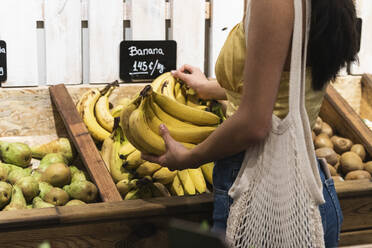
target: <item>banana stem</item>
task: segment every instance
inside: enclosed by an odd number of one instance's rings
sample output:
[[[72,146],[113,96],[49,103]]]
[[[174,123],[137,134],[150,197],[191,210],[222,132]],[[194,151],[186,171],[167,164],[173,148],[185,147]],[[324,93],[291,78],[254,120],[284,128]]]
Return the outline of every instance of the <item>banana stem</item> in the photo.
[[[112,87],[118,87],[119,85],[119,84],[118,80],[115,80],[115,81],[106,85],[103,89],[99,91],[101,95],[105,95]]]

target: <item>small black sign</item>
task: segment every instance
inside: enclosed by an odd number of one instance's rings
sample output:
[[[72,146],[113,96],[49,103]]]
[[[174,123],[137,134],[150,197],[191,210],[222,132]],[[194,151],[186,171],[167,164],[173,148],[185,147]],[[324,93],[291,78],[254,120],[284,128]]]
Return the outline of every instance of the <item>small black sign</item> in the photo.
[[[122,41],[120,45],[120,78],[125,81],[130,82],[137,80],[151,80],[164,73],[176,69],[176,62],[177,46],[176,41],[166,40],[164,41]]]
[[[1,87],[1,82],[3,82],[7,80],[7,74],[6,57],[6,45],[5,41],[1,40],[0,41],[0,85]]]

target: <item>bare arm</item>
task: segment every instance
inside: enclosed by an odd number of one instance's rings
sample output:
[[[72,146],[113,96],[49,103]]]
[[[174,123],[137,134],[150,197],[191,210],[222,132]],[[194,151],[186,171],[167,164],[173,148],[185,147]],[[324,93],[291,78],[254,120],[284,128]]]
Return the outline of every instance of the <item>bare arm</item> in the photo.
[[[294,18],[293,1],[289,0],[272,1],[268,0],[251,0],[251,17],[249,27],[249,34],[247,42],[246,57],[244,71],[244,81],[242,99],[241,103],[236,113],[224,122],[204,141],[191,150],[186,150],[178,143],[172,139],[166,129],[161,128],[167,147],[167,152],[160,157],[144,156],[145,158],[161,164],[173,169],[180,169],[188,167],[193,167],[237,153],[246,149],[249,145],[263,140],[271,129],[271,119],[275,101],[277,96],[281,75],[290,44]]]

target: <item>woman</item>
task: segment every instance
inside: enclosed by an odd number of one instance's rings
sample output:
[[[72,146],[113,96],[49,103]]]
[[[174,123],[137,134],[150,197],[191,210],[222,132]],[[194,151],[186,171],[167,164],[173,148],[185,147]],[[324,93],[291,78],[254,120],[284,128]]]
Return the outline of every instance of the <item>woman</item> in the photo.
[[[288,86],[289,78],[291,38],[293,32],[294,14],[293,0],[250,0],[250,18],[248,27],[244,27],[244,20],[231,31],[216,64],[217,81],[208,81],[198,68],[186,65],[173,72],[174,76],[184,81],[189,87],[193,88],[202,99],[211,99],[228,100],[227,114],[228,118],[204,141],[191,150],[187,149],[173,139],[163,124],[160,128],[167,150],[164,155],[157,157],[143,154],[143,158],[175,170],[195,167],[211,161],[217,161],[213,174],[215,199],[213,217],[215,230],[224,230],[232,201],[227,194],[237,175],[244,157],[244,152],[248,146],[263,141],[271,128],[271,118],[273,113],[283,119],[288,112]],[[320,109],[326,85],[347,62],[354,61],[357,49],[354,5],[352,0],[311,0],[311,25],[308,52],[306,87],[306,108],[311,126],[313,126]],[[332,179],[327,179],[323,170],[319,167],[321,177],[323,184],[323,193],[326,203],[320,206],[326,247],[336,247],[342,220],[342,215]]]

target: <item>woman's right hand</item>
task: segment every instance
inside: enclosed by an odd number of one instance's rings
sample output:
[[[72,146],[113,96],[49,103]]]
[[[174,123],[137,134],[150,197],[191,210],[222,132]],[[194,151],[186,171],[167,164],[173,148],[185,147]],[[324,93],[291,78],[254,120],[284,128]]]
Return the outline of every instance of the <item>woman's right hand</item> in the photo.
[[[199,68],[185,64],[180,68],[177,70],[171,71],[172,75],[177,78],[181,79],[185,84],[191,88],[197,93],[198,97],[205,100],[207,99],[211,99],[211,96],[210,87],[208,87],[211,83],[202,72]]]

